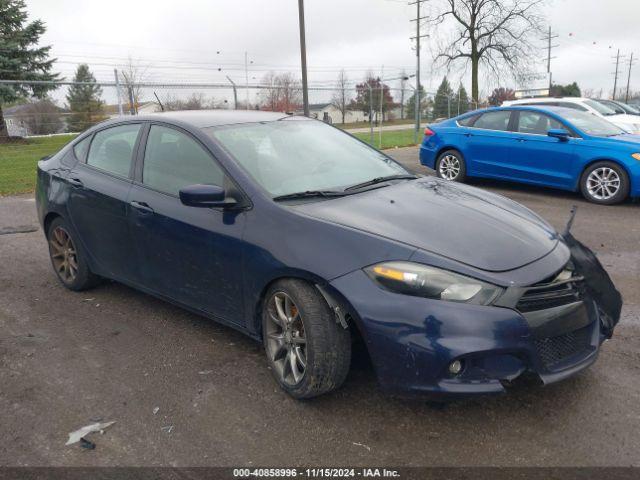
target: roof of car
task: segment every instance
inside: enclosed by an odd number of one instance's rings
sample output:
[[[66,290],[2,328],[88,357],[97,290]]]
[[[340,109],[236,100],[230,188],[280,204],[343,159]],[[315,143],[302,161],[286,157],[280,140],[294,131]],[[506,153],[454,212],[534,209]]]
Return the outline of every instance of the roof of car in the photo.
[[[242,123],[246,123],[275,121],[292,116],[285,113],[258,111],[253,110],[194,110],[190,111],[174,111],[148,114],[136,118],[141,119],[146,119],[176,121],[187,123],[198,128]]]

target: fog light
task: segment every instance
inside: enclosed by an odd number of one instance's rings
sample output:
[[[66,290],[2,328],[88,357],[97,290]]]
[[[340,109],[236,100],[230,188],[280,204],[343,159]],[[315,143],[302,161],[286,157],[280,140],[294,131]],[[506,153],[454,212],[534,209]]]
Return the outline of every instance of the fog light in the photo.
[[[456,375],[460,373],[462,371],[463,365],[461,361],[459,360],[454,360],[449,366],[449,371],[452,375]]]

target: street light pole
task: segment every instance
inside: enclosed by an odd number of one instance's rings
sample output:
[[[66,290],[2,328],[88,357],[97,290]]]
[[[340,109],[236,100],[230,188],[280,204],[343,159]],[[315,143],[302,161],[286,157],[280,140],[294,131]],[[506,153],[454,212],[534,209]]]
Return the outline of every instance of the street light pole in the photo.
[[[234,110],[237,110],[237,88],[235,82],[228,76],[226,76],[226,77],[232,85],[234,98]]]
[[[304,0],[298,0],[299,19],[300,39],[301,60],[302,78],[303,100],[303,105],[304,115],[308,117],[309,115],[308,87],[307,82],[307,73],[306,50],[304,15]]]

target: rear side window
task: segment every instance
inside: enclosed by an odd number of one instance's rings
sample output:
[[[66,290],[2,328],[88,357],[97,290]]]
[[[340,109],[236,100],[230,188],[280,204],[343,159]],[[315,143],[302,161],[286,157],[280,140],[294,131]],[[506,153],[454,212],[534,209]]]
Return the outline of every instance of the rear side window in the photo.
[[[76,157],[79,161],[84,162],[86,158],[86,155],[88,151],[91,139],[91,134],[84,139],[77,143],[73,148],[74,153]]]
[[[472,126],[477,119],[478,119],[479,115],[472,115],[470,116],[460,120],[458,120],[458,124],[462,126]]]
[[[550,129],[565,129],[561,123],[542,113],[525,111],[520,111],[517,131],[521,133],[542,135],[546,135]]]
[[[136,141],[141,128],[141,124],[130,124],[128,125],[121,125],[103,130],[96,133],[90,147],[89,153],[87,159],[87,164],[116,175],[128,178],[129,174],[132,158]]]
[[[224,186],[224,173],[212,157],[201,145],[188,135],[174,129],[161,126],[153,125],[150,130],[145,151],[143,170],[143,184],[161,192],[177,196],[183,187],[196,184],[206,184]]]
[[[500,111],[488,112],[481,115],[472,126],[474,127],[484,129],[502,131],[507,131],[511,114],[511,111],[507,110]]]

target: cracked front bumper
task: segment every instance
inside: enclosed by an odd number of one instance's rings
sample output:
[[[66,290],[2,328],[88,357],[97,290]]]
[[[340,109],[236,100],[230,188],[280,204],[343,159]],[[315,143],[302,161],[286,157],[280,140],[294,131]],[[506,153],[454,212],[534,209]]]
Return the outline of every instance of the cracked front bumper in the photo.
[[[437,397],[458,397],[471,395],[504,393],[506,385],[525,373],[537,375],[542,382],[546,384],[562,380],[589,366],[596,360],[599,348],[605,337],[601,330],[598,308],[592,298],[584,298],[582,305],[565,312],[556,311],[548,320],[537,318],[539,326],[533,327],[521,313],[511,308],[463,304],[402,295],[380,289],[360,270],[334,280],[331,284],[347,299],[355,310],[355,319],[366,345],[382,388],[411,393],[424,393]],[[461,360],[463,367],[457,375],[450,374],[449,367],[454,360]],[[553,353],[563,348],[565,355]]]

